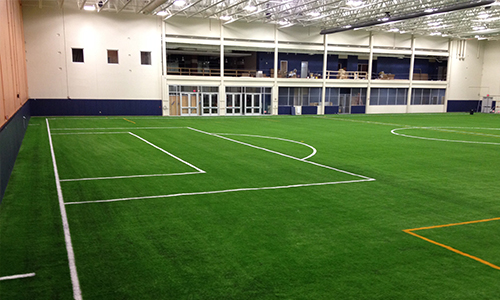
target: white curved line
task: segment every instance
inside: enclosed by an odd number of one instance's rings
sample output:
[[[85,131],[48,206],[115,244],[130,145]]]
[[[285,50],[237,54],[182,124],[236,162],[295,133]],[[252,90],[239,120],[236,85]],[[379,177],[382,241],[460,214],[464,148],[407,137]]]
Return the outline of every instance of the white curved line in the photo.
[[[398,133],[396,131],[400,130],[411,129],[432,129],[437,127],[410,127],[406,128],[399,128],[391,130],[391,133],[395,135],[411,138],[427,140],[439,141],[448,142],[462,143],[477,144],[499,145],[500,145],[500,143],[488,142],[469,141],[459,140],[453,140],[445,139],[431,138],[415,136]],[[442,127],[445,128],[449,128],[470,129],[485,129],[498,130],[500,129],[492,128],[482,128],[474,127],[476,128],[460,127]]]
[[[310,158],[316,154],[317,152],[317,150],[312,146],[305,143],[287,139],[274,137],[265,136],[255,135],[244,134],[224,133],[216,133],[219,135],[226,135],[245,136],[254,137],[263,138],[280,140],[294,143],[298,144],[303,145],[310,148],[313,152],[310,155],[303,158],[301,158],[301,160],[305,160]]]

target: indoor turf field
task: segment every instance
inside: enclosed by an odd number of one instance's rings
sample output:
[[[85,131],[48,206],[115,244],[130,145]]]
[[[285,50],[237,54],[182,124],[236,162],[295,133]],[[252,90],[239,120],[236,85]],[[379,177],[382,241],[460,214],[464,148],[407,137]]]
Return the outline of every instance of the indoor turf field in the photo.
[[[0,280],[0,299],[70,299],[80,291],[83,299],[496,299],[500,293],[500,185],[500,114],[407,114],[403,115],[359,115],[171,118],[155,117],[91,117],[32,118],[0,209],[0,278],[25,273],[26,278]]]

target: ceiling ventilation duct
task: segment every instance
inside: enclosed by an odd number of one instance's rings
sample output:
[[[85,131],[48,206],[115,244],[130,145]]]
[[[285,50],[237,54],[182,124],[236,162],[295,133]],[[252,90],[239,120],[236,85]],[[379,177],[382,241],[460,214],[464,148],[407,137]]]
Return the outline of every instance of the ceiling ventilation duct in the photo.
[[[481,0],[479,1],[473,1],[469,3],[458,4],[444,7],[431,11],[426,11],[411,13],[405,15],[395,16],[391,16],[389,11],[387,12],[385,17],[381,19],[372,21],[350,24],[346,26],[330,28],[331,29],[325,29],[320,32],[320,34],[329,34],[351,30],[360,28],[364,28],[383,24],[391,22],[391,23],[401,21],[444,13],[452,12],[460,10],[472,8],[482,6],[490,5],[496,2],[495,0]]]

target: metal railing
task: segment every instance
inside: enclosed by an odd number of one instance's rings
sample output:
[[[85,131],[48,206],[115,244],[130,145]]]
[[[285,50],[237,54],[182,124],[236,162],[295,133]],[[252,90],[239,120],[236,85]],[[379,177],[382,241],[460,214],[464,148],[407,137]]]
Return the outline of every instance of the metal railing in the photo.
[[[341,70],[337,71],[328,71],[327,69],[326,74],[326,79],[368,79],[368,72],[362,71],[345,71]]]
[[[206,69],[196,68],[174,67],[167,67],[167,75],[193,76],[221,76],[221,69]],[[262,74],[255,70],[228,69],[224,69],[224,76],[231,77],[256,77],[261,74],[263,78],[265,76]]]

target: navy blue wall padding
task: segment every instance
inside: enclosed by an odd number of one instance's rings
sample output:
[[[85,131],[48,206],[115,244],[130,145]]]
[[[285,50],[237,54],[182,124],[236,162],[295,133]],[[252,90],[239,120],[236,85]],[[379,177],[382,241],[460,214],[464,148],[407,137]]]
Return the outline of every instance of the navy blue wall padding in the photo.
[[[325,106],[324,110],[324,114],[338,114],[339,110],[339,106]]]
[[[468,112],[472,109],[477,112],[478,106],[480,110],[481,105],[480,107],[481,100],[448,100],[447,105],[447,112]]]
[[[269,78],[271,74],[270,70],[274,68],[274,52],[257,52],[257,70],[263,71]]]
[[[278,109],[278,115],[291,115],[292,113],[292,106],[279,106]]]
[[[317,113],[317,106],[302,106],[301,111],[302,109],[301,114],[304,115],[316,115]]]
[[[323,68],[323,54],[304,54],[286,53],[280,52],[278,56],[278,69],[280,66],[280,61],[284,60],[288,62],[288,73],[296,69],[298,74],[296,75],[300,75],[301,69],[301,61],[307,61],[308,63],[309,72],[322,74]]]
[[[0,128],[0,203],[2,199],[6,189],[9,178],[14,167],[15,161],[22,143],[30,118],[30,111],[29,102],[27,102],[9,121]]]
[[[34,116],[93,116],[102,115],[106,116],[113,115],[162,115],[162,100],[88,100],[56,99],[30,99],[31,115]]]
[[[351,106],[351,114],[365,114],[366,106]]]
[[[374,75],[378,76],[378,73],[382,71],[387,74],[394,74],[396,79],[409,79],[410,67],[410,58],[402,58],[402,59],[395,57],[378,57],[375,64],[374,60],[373,71]]]

